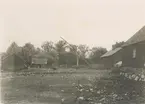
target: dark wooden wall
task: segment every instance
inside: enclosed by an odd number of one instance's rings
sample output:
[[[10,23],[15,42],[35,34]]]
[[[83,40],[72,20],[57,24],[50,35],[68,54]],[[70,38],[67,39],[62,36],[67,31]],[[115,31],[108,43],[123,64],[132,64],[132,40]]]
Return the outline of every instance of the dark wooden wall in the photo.
[[[2,61],[2,69],[6,71],[14,71],[24,68],[24,61],[19,57],[15,55],[11,55],[9,56],[3,60]]]
[[[113,58],[111,57],[106,57],[102,58],[102,64],[104,64],[104,67],[107,68],[112,68],[113,66]]]
[[[135,44],[127,46],[123,48],[122,58],[122,62],[124,67],[130,67],[139,68],[144,67],[144,65],[145,59],[144,61],[145,57],[145,41],[143,42],[142,42]],[[133,58],[133,50],[136,49],[136,56],[137,57]]]
[[[104,64],[105,68],[111,68],[115,65],[114,64],[122,60],[122,50],[119,50],[119,51],[112,55],[107,57],[102,58],[102,63]]]

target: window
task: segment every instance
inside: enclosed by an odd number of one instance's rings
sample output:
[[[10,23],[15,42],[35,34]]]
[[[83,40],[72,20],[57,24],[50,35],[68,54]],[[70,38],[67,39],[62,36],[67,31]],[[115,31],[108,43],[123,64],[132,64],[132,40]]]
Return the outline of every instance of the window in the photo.
[[[133,49],[133,58],[136,58],[136,49]]]

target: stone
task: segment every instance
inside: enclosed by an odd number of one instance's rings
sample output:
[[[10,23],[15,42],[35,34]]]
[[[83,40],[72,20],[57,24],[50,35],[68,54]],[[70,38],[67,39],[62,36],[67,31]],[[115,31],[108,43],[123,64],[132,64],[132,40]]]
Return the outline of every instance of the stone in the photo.
[[[133,73],[132,78],[135,78],[135,74],[134,75]]]
[[[139,79],[139,77],[137,75],[135,78],[135,81],[138,81]]]
[[[62,97],[61,102],[64,102],[66,100],[63,98]]]
[[[78,100],[84,100],[84,97],[79,97]]]
[[[129,74],[125,73],[125,77],[128,77],[128,75]]]
[[[132,79],[132,77],[133,76],[129,75],[129,79]]]
[[[144,81],[145,81],[145,77],[144,79],[141,80]]]
[[[145,76],[143,75],[141,75],[141,78],[145,78]]]
[[[84,90],[82,89],[78,90],[81,92]]]
[[[91,87],[90,91],[93,92],[93,89]]]
[[[139,78],[139,81],[142,81],[142,78]]]
[[[100,94],[102,92],[98,91],[97,90],[97,94]]]

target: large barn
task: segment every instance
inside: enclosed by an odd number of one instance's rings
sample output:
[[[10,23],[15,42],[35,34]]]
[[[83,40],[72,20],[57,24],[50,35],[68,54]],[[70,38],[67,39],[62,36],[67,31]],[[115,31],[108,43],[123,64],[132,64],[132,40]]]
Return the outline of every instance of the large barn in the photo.
[[[114,66],[117,62],[121,61],[121,56],[122,48],[116,48],[116,49],[109,51],[103,55],[101,57],[103,65],[104,63],[105,68],[110,68],[114,67]]]
[[[5,71],[17,71],[25,68],[26,66],[25,67],[25,62],[19,55],[15,54],[10,54],[12,55],[7,55],[7,56],[1,59],[1,69]]]
[[[122,64],[125,68],[126,67],[141,68],[144,67],[145,63],[145,26],[143,27],[139,30],[139,31],[134,34],[136,35],[134,35],[128,40],[126,42],[123,46],[122,49],[123,47],[122,60]]]

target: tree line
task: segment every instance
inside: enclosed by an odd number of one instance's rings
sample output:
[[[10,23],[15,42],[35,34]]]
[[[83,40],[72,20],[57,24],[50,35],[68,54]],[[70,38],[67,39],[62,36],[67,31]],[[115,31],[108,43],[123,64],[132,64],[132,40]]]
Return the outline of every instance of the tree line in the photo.
[[[76,65],[86,65],[86,61],[90,63],[91,64],[95,64],[100,63],[100,56],[101,56],[107,52],[107,49],[102,47],[94,47],[90,48],[90,47],[84,44],[77,45],[73,44],[69,44],[65,41],[63,40],[59,40],[59,41],[55,43],[51,41],[46,41],[42,43],[41,47],[36,47],[31,43],[25,43],[25,45],[21,47],[15,42],[12,42],[10,46],[7,48],[6,55],[8,55],[14,53],[18,55],[23,58],[23,59],[29,67],[30,64],[31,66],[31,61],[32,57],[38,54],[43,53],[47,54],[52,57],[48,58],[48,62],[49,64],[56,63],[59,65],[71,65],[69,66]],[[112,46],[112,50],[116,48],[121,46],[125,42],[117,42],[113,45]]]

